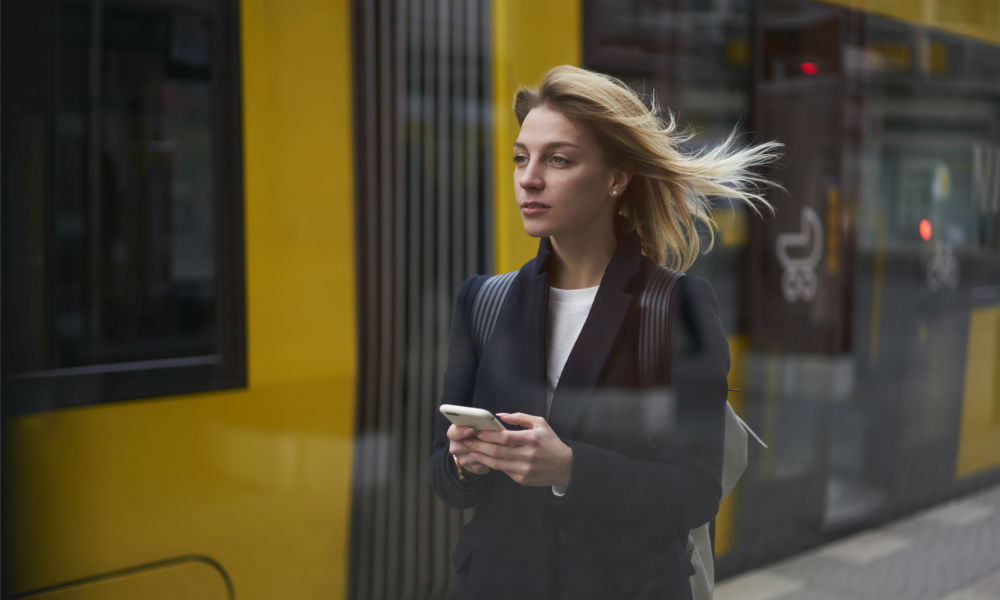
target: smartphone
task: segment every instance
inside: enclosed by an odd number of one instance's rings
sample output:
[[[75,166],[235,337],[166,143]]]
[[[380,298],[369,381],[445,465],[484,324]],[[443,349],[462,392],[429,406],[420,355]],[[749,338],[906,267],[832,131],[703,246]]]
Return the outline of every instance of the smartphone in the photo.
[[[484,409],[477,408],[459,405],[442,404],[439,410],[449,421],[458,426],[471,427],[477,430],[493,430],[497,431],[504,430],[505,426],[491,413]]]

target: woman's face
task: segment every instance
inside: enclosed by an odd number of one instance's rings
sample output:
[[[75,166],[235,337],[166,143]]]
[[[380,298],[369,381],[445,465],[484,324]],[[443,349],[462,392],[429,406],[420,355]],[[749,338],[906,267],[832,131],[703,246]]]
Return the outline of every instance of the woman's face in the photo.
[[[516,196],[526,233],[534,237],[551,236],[555,237],[600,236],[613,235],[613,222],[616,206],[613,189],[620,195],[625,187],[619,179],[620,171],[608,165],[601,149],[588,131],[578,127],[558,111],[542,106],[530,111],[523,121],[518,138],[514,145],[514,179]]]

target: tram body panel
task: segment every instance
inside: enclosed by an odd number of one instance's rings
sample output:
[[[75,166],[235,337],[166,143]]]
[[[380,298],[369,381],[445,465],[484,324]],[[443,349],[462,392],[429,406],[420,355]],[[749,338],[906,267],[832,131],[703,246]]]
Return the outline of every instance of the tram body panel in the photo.
[[[958,452],[955,469],[957,478],[964,478],[987,472],[1000,466],[1000,306],[972,309],[969,319],[969,331],[964,378]]]
[[[172,591],[187,597],[227,597],[226,576],[238,598],[342,598],[346,590],[356,371],[352,160],[348,3],[337,1],[302,7],[287,3],[243,3],[242,24],[248,386],[244,389],[110,403],[9,418],[5,424],[5,595],[67,584],[37,597],[80,598],[158,597]],[[176,572],[157,563],[192,556],[217,562],[224,575],[202,566]]]

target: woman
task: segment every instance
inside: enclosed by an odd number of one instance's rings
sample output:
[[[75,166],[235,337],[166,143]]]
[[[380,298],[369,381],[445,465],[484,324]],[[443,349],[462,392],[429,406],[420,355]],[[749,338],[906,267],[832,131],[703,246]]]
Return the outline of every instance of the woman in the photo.
[[[639,309],[636,300],[659,262],[684,270],[701,251],[695,223],[712,224],[707,197],[714,196],[768,206],[752,187],[764,181],[749,174],[749,168],[775,159],[775,143],[734,151],[731,139],[719,149],[692,157],[677,148],[687,137],[677,131],[672,118],[665,123],[619,80],[565,65],[547,72],[538,91],[520,88],[513,106],[522,129],[514,145],[514,186],[526,233],[541,238],[538,256],[521,268],[513,280],[489,344],[478,350],[469,326],[473,303],[485,279],[479,275],[464,282],[456,302],[442,402],[477,406],[495,412],[509,430],[483,433],[439,419],[429,471],[433,488],[450,507],[475,507],[475,517],[463,529],[454,554],[460,598],[690,598],[687,531],[714,518],[719,504],[728,349],[711,287],[702,279],[683,276],[674,287],[669,328],[671,392],[640,389],[638,357]]]

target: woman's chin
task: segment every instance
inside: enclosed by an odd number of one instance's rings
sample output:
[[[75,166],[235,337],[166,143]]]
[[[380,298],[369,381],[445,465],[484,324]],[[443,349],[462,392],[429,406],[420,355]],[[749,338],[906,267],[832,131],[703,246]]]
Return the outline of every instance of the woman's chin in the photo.
[[[546,237],[546,236],[550,235],[550,231],[545,227],[538,223],[524,219],[522,220],[525,232],[530,236],[536,238]]]

